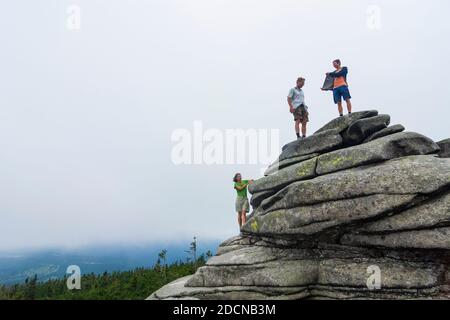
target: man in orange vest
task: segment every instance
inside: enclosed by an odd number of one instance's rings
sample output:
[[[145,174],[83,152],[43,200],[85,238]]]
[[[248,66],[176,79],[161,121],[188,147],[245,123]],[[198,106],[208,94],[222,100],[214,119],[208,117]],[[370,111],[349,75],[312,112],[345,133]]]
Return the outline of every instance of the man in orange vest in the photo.
[[[336,71],[327,74],[327,76],[334,78],[333,93],[334,102],[338,105],[338,109],[340,116],[343,116],[342,97],[346,101],[348,113],[351,114],[352,110],[351,97],[348,87],[347,79],[348,69],[347,67],[341,67],[341,61],[337,58],[333,63],[334,68],[335,67]]]

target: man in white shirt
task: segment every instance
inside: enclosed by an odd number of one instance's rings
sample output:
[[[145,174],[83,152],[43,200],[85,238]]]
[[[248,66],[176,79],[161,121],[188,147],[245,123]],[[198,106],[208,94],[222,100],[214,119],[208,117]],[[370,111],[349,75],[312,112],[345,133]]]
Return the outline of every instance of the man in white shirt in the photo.
[[[305,78],[297,78],[297,86],[289,91],[288,98],[288,103],[290,108],[290,112],[294,115],[295,125],[295,129],[298,140],[300,137],[300,123],[301,125],[302,137],[305,138],[306,136],[307,122],[309,122],[309,114],[307,110],[308,108],[305,103],[304,93],[302,89],[305,83]]]

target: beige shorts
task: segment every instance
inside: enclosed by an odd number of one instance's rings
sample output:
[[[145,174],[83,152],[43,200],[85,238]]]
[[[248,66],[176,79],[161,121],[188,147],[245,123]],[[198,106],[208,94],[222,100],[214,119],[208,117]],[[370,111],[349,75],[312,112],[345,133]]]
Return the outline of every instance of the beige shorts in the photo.
[[[240,212],[244,211],[248,213],[249,211],[249,202],[247,197],[237,197],[235,206],[236,210],[236,212]]]

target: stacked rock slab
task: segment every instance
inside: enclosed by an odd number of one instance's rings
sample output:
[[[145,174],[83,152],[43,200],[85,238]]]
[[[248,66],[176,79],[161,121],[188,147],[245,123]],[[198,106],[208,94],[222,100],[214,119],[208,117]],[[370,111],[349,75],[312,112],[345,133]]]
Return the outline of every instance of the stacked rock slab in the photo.
[[[194,274],[171,283],[151,295],[151,299],[450,299],[450,170],[449,139],[437,143],[418,133],[406,132],[402,125],[389,126],[390,117],[373,110],[360,112],[333,120],[308,138],[297,140],[283,147],[280,157],[266,172],[265,176],[251,185],[253,211],[240,235],[221,244],[216,255]]]
[[[439,156],[445,158],[450,158],[450,139],[448,139],[438,142],[438,144],[440,148]]]

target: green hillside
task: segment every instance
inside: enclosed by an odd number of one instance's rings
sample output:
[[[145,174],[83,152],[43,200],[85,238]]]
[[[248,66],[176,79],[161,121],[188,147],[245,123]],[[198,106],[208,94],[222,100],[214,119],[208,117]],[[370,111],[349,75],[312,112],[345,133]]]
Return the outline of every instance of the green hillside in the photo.
[[[56,279],[42,282],[35,276],[27,279],[25,283],[7,286],[0,286],[0,300],[141,300],[146,298],[152,293],[166,284],[180,278],[194,273],[200,267],[204,265],[206,261],[210,256],[210,251],[205,255],[203,254],[193,262],[178,262],[168,265],[160,262],[165,260],[165,251],[162,251],[158,260],[155,266],[151,268],[140,268],[130,271],[107,273],[101,275],[91,274],[82,275],[81,280],[81,290],[68,290],[66,284],[67,278]]]

